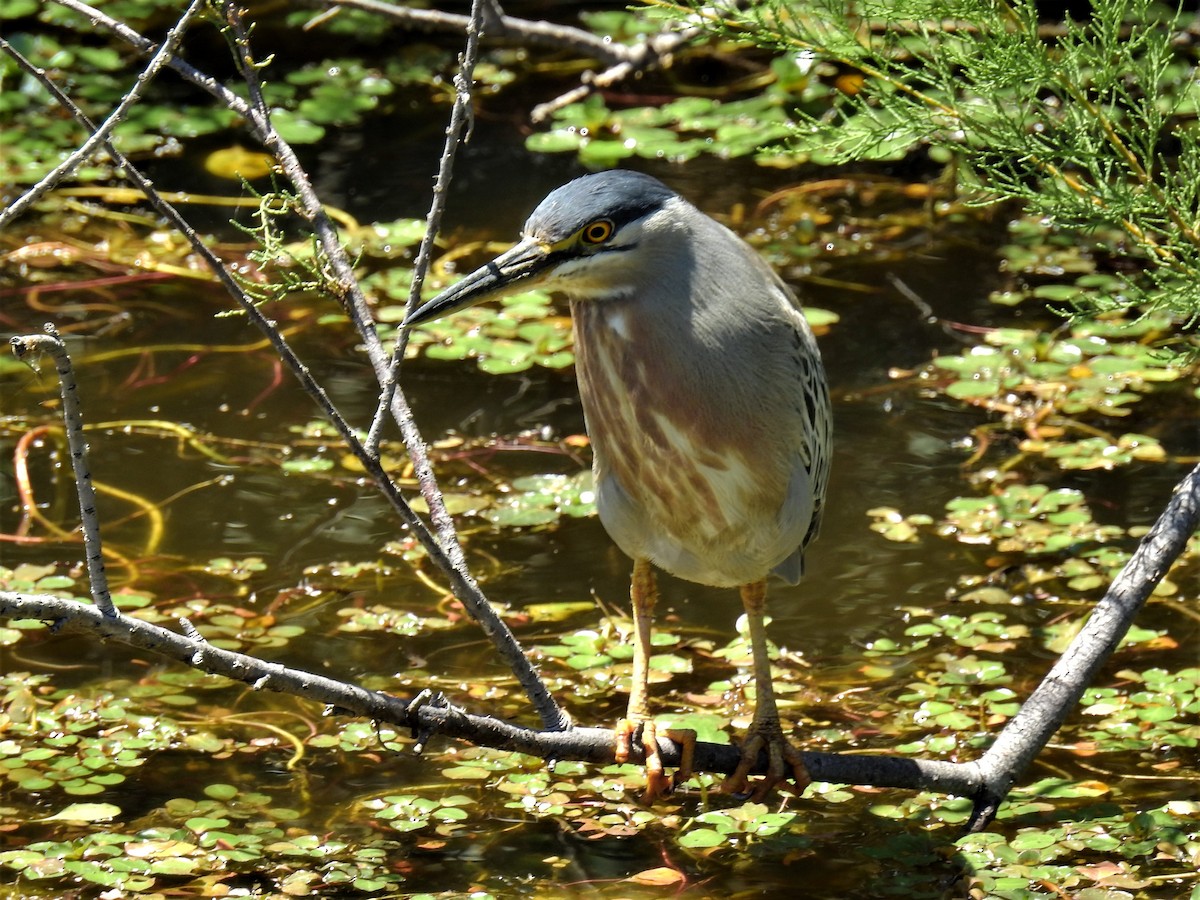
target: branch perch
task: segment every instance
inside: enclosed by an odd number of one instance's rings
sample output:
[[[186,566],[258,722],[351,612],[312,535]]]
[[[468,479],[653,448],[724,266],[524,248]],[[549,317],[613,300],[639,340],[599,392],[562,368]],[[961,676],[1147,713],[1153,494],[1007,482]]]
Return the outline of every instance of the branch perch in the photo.
[[[1198,465],[1177,486],[1169,504],[1112,584],[1087,623],[1047,677],[980,760],[962,763],[815,752],[801,753],[806,767],[816,781],[933,791],[969,797],[975,802],[968,830],[982,831],[995,815],[1004,796],[1068,716],[1088,683],[1116,647],[1140,608],[1182,550],[1200,522],[1200,469]],[[412,702],[218,648],[196,636],[180,635],[122,613],[106,617],[98,608],[58,597],[0,592],[0,618],[49,621],[57,627],[83,631],[166,656],[186,665],[252,685],[325,703],[331,712],[359,715],[426,735],[435,733],[495,749],[517,751],[550,759],[613,763],[614,732],[604,728],[577,727],[564,731],[534,730],[488,716],[473,715],[444,702]],[[733,746],[701,742],[696,745],[695,771],[728,774],[737,767],[740,752]],[[678,765],[681,748],[668,738],[658,737],[664,765]],[[766,772],[767,760],[764,754],[753,773]]]
[[[308,394],[314,399],[396,512],[449,580],[451,590],[477,622],[517,677],[547,728],[566,729],[571,721],[546,688],[530,661],[470,574],[420,436],[403,393],[397,388],[393,390],[391,411],[400,428],[437,532],[436,537],[409,506],[380,464],[377,453],[370,453],[272,322],[260,310],[182,216],[106,138],[101,142],[135,185],[145,194],[149,202],[181,232],[248,318],[264,334]],[[239,112],[254,135],[277,157],[295,187],[343,291],[344,307],[364,343],[381,387],[390,380],[390,356],[383,348],[372,324],[366,301],[334,227],[292,148],[276,133],[257,87],[257,76],[241,14],[233,3],[224,3],[224,9],[241,71],[248,77],[251,96],[260,102],[249,102],[171,54],[162,55],[163,63]],[[146,55],[157,52],[156,44],[79,0],[57,0],[64,6],[89,17],[94,25],[111,30]],[[80,109],[39,69],[1,38],[0,48],[41,83],[91,132],[98,130]],[[71,173],[62,167],[33,189],[47,190]]]
[[[403,700],[387,694],[218,648],[198,637],[178,634],[123,613],[108,618],[91,606],[60,597],[0,592],[0,618],[40,620],[53,623],[56,629],[83,632],[167,657],[190,667],[248,684],[257,690],[271,690],[326,704],[328,714],[353,715],[410,730],[415,734],[437,734],[494,749],[519,752],[554,760],[573,760],[602,764],[614,763],[615,733],[607,728],[577,727],[564,731],[534,730],[495,718],[469,713],[443,700]],[[811,752],[803,754],[811,775],[821,781],[933,790],[956,794],[970,794],[980,782],[972,764]],[[736,747],[700,741],[696,747],[695,770],[727,774],[735,769],[741,757]],[[680,748],[673,740],[658,738],[665,765],[678,765]],[[760,770],[766,772],[767,761],[764,755]]]
[[[258,689],[284,692],[325,703],[331,713],[360,715],[426,735],[436,734],[553,759],[612,762],[614,732],[600,728],[566,729],[569,723],[502,621],[496,616],[469,574],[403,395],[396,389],[389,407],[404,435],[434,515],[436,537],[410,509],[380,465],[376,452],[362,444],[292,349],[180,215],[108,141],[107,131],[90,123],[57,87],[1,39],[0,48],[42,81],[93,134],[84,148],[104,145],[148,198],[184,235],[326,413],[366,471],[450,579],[456,595],[476,613],[532,699],[545,728],[538,730],[460,710],[439,696],[406,700],[212,646],[185,621],[180,635],[117,611],[104,582],[97,533],[86,549],[95,606],[59,597],[0,592],[0,617],[41,620],[164,655],[194,668],[240,681]],[[1200,524],[1200,465],[1179,483],[1166,509],[1096,607],[1085,627],[987,752],[977,761],[960,763],[810,752],[802,754],[809,772],[820,781],[939,791],[971,797],[975,807],[968,827],[977,831],[988,825],[1009,790],[1065,720],[1088,685],[1111,656],[1139,610]],[[255,136],[274,153],[293,182],[344,293],[345,309],[360,331],[381,386],[394,384],[392,360],[379,343],[349,262],[311,184],[289,146],[275,132],[257,86],[257,76],[241,14],[231,2],[222,4],[231,41],[249,90],[249,102],[175,57],[170,50],[198,5],[193,3],[161,48],[79,0],[57,0],[117,33],[154,59],[143,74],[146,81],[163,66],[173,68],[243,114]],[[62,344],[54,334],[14,337],[13,346],[21,355],[42,348],[54,354],[62,382],[68,436],[78,437],[79,412],[72,373]],[[737,766],[739,753],[733,746],[700,743],[694,760],[698,771],[729,773]],[[658,739],[665,764],[678,764],[679,747],[667,738]],[[81,476],[78,491],[85,523],[95,504]],[[486,16],[483,2],[475,0],[471,21],[506,22],[507,16]],[[77,474],[88,472],[81,440],[71,446]],[[70,172],[64,165],[30,193],[50,188]],[[459,97],[466,96],[471,49],[467,50]]]

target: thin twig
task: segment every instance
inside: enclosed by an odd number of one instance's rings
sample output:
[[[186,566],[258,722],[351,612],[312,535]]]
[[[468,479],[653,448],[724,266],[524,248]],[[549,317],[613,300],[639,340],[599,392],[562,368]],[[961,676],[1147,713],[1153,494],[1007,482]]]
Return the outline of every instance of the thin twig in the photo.
[[[433,192],[433,197],[415,262],[409,294],[406,305],[406,315],[416,309],[441,223],[458,147],[470,140],[470,127],[473,117],[472,96],[474,68],[478,57],[480,41],[483,35],[485,0],[474,0],[466,35],[466,43],[455,82],[456,94]],[[369,451],[377,452],[386,410],[390,407],[409,339],[409,331],[401,328],[397,335],[389,367],[389,374],[385,381],[366,442]]]
[[[568,51],[598,60],[608,68],[598,74],[587,74],[581,85],[553,100],[535,107],[530,117],[533,122],[540,122],[564,105],[581,100],[591,93],[653,68],[667,65],[671,52],[702,31],[696,26],[679,32],[674,26],[637,44],[629,46],[572,26],[495,14],[492,3],[486,3],[484,24],[489,38],[515,40],[526,46],[541,46]],[[354,8],[378,14],[406,27],[430,30],[460,32],[469,28],[475,12],[469,17],[436,10],[417,9],[377,0],[322,0],[330,8]]]
[[[275,326],[258,308],[175,208],[160,197],[150,183],[106,140],[105,147],[150,202],[185,236],[252,323],[261,330],[301,384],[326,415],[405,524],[410,528],[432,561],[447,576],[452,591],[492,641],[525,690],[546,728],[569,728],[570,719],[554,699],[511,632],[471,577],[457,536],[434,477],[424,446],[403,393],[396,389],[391,411],[399,423],[436,529],[437,538],[409,506],[373,454],[368,452]],[[380,384],[385,381],[389,361],[371,322],[365,298],[354,277],[352,267],[333,226],[292,148],[273,130],[268,116],[204,74],[171,58],[167,64],[240,112],[251,130],[276,155],[296,189],[331,264],[347,295],[346,309],[363,340]],[[96,26],[109,28],[143,52],[151,52],[155,45],[123,24],[77,0],[58,0],[62,5],[89,16]],[[45,74],[5,43],[1,48],[44,84],[89,130],[95,126]],[[245,58],[253,60],[247,41],[243,40]],[[229,13],[238,24],[241,18],[233,9]],[[254,74],[253,64],[245,69]]]
[[[486,23],[489,37],[493,39],[511,39],[524,46],[537,45],[566,50],[599,60],[608,66],[629,60],[632,48],[579,28],[542,21],[525,20],[506,15],[493,16]],[[445,31],[462,34],[468,27],[474,15],[468,16],[435,10],[419,9],[377,0],[325,0],[323,5],[358,9],[383,16],[403,26],[431,31]]]
[[[90,590],[95,605],[106,618],[115,617],[117,613],[109,588],[104,563],[96,496],[91,477],[76,378],[70,358],[60,337],[52,325],[46,325],[46,334],[17,336],[10,339],[10,344],[17,359],[25,359],[32,352],[47,352],[53,357],[59,381],[62,404],[62,413],[78,498]]]
[[[249,104],[240,96],[227,88],[215,78],[201,71],[178,57],[172,56],[166,64],[188,82],[210,94],[220,103],[244,118],[254,134],[256,127]],[[80,0],[54,0],[55,3],[88,18],[93,26],[110,31],[145,55],[149,55],[157,51],[158,45],[123,23]]]
[[[659,67],[669,67],[672,52],[703,31],[697,27],[690,27],[681,31],[671,30],[664,31],[629,49],[629,56],[598,74],[585,73],[580,85],[552,100],[534,107],[530,115],[531,122],[539,123],[550,117],[554,112],[572,103],[579,102],[595,91],[609,87],[626,79]]]
[[[92,132],[85,142],[28,191],[0,213],[0,230],[29,208],[91,156],[100,145],[106,144],[114,128],[124,120],[129,110],[137,103],[152,80],[172,58],[192,20],[205,5],[205,0],[193,0],[182,16],[168,32],[162,44],[118,105],[101,125]]]
[[[453,520],[447,509],[421,437],[404,394],[396,385],[392,394],[391,412],[398,425],[437,536],[436,548],[425,548],[450,580],[455,595],[478,623],[520,682],[547,728],[569,728],[571,720],[554,699],[512,633],[470,575]],[[343,306],[359,334],[381,387],[391,380],[391,362],[377,335],[368,305],[340,239],[298,157],[271,125],[270,117],[253,105],[264,146],[276,156],[297,194],[341,291]],[[221,5],[252,97],[260,91],[254,58],[240,8],[229,0]],[[378,456],[370,453],[349,430],[343,435],[357,456],[360,451],[373,462],[367,467],[406,522],[418,520],[381,468]]]

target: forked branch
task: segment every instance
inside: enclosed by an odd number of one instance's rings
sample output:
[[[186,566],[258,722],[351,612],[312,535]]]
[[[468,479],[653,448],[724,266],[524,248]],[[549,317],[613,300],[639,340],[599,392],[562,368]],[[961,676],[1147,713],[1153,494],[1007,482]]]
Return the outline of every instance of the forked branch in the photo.
[[[561,729],[570,726],[569,718],[554,699],[511,632],[471,576],[425,451],[425,444],[414,424],[406,399],[399,389],[392,392],[391,413],[399,424],[437,531],[435,535],[411,508],[384,469],[377,454],[366,447],[270,319],[266,317],[177,209],[162,197],[136,167],[105,138],[100,142],[132,183],[144,193],[151,205],[180,231],[252,324],[265,335],[306,392],[313,398],[397,514],[448,579],[452,591],[481,626],[526,691],[546,728]],[[341,286],[348,315],[361,336],[381,386],[392,380],[390,358],[375,332],[362,292],[335,228],[292,148],[276,133],[265,105],[250,103],[169,53],[161,62],[242,112],[250,129],[279,160],[297,192]],[[92,134],[98,129],[59,87],[18,51],[0,37],[0,49],[14,59],[20,67],[43,83],[55,98]],[[155,54],[159,49],[155,44],[105,14],[76,0],[62,0],[63,5],[88,15],[96,25],[110,29],[144,53]],[[226,2],[223,7],[235,47],[243,59],[254,60],[237,6]],[[29,192],[44,192],[70,174],[70,168],[61,168]],[[243,70],[253,73],[255,67],[248,65]]]

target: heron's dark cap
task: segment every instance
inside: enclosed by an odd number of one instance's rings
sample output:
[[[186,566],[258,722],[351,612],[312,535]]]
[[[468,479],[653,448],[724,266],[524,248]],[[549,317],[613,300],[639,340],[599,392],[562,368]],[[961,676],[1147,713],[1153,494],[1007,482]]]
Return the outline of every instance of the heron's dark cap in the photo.
[[[626,170],[612,170],[580,177],[552,191],[531,214],[525,226],[525,234],[553,242],[566,238],[594,220],[609,219],[618,230],[626,223],[637,220],[663,207],[676,193],[652,176]]]

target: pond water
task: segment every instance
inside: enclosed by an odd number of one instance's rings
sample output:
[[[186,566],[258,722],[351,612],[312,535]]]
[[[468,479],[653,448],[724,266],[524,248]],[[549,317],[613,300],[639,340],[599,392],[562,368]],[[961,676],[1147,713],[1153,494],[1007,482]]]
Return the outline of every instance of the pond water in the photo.
[[[866,510],[879,505],[934,513],[961,490],[959,471],[967,452],[955,446],[974,423],[968,414],[889,383],[888,369],[920,366],[934,350],[960,347],[883,279],[892,272],[922,296],[940,316],[979,324],[995,317],[985,299],[995,280],[995,261],[981,233],[969,244],[932,233],[920,252],[900,266],[841,262],[823,273],[871,289],[852,293],[821,285],[796,284],[808,304],[835,311],[841,319],[820,341],[835,402],[835,453],[828,511],[800,587],[772,586],[774,639],[816,658],[837,657],[903,604],[939,604],[960,567],[961,546],[928,542],[915,547],[884,541],[866,530]],[[81,382],[89,423],[161,420],[182,422],[224,438],[286,445],[292,427],[316,417],[316,410],[285,374],[278,385],[271,351],[208,353],[205,346],[239,348],[258,339],[240,317],[217,318],[226,301],[206,287],[169,285],[118,298],[135,313],[135,325],[120,335],[68,341],[84,372]],[[115,486],[151,498],[171,495],[199,481],[226,476],[229,482],[196,491],[171,504],[161,552],[199,559],[225,555],[263,557],[274,583],[289,584],[315,560],[368,557],[397,532],[397,525],[372,493],[345,481],[319,482],[179,456],[160,439],[93,440],[93,468]],[[451,433],[482,439],[540,429],[559,437],[583,432],[582,413],[572,375],[537,368],[514,376],[483,376],[471,364],[415,360],[406,365],[404,384],[427,440]],[[597,519],[565,520],[556,530],[481,536],[486,548],[512,568],[490,588],[498,601],[515,604],[598,595],[617,605],[627,599],[629,561],[608,541]],[[375,403],[375,383],[367,367],[338,332],[332,347],[321,334],[299,336],[299,348],[351,421],[363,422]],[[499,242],[515,234],[532,201],[516,206],[510,187],[540,181],[532,196],[578,172],[558,163],[548,180],[532,160],[482,197],[451,196],[449,231],[457,227],[456,212],[499,223],[488,234]],[[741,606],[735,593],[677,582],[664,578],[665,604],[691,627],[728,631]],[[727,174],[716,191],[707,190],[704,175],[663,166],[652,170],[714,215],[733,203]],[[345,198],[332,197],[362,221],[403,212],[367,188],[347,185]],[[10,381],[13,411],[26,409],[56,389],[49,379],[30,375]],[[146,526],[137,520],[112,527],[113,542],[137,541]],[[490,464],[499,470],[531,466],[526,453],[499,454]],[[10,561],[42,558],[41,551],[7,548]],[[735,201],[752,204],[759,194],[748,184]],[[385,165],[386,157],[360,165],[360,173]],[[746,181],[767,184],[771,180],[751,170]],[[24,312],[30,331],[43,317]]]
[[[401,531],[385,507],[344,470],[325,477],[286,476],[272,460],[317,413],[266,349],[240,350],[260,339],[239,317],[215,317],[227,302],[206,285],[171,281],[121,289],[104,300],[133,313],[128,329],[111,335],[70,338],[89,424],[114,423],[92,434],[92,471],[102,484],[166,505],[161,542],[150,546],[147,516],[108,522],[107,540],[137,564],[136,586],[179,601],[205,596],[218,582],[196,569],[215,557],[261,557],[265,567],[234,588],[220,581],[230,603],[304,629],[304,634],[257,651],[283,662],[405,693],[429,678],[466,706],[489,712],[488,700],[455,691],[505,676],[483,639],[468,626],[414,636],[336,631],[339,609],[387,601],[436,616],[440,599],[389,557],[395,573],[339,591],[330,562],[372,563]],[[895,276],[926,302],[938,320],[984,326],[1021,320],[986,301],[1000,280],[995,252],[1004,222],[959,222],[915,229],[903,256],[868,254],[825,261],[787,273],[806,303],[835,312],[840,318],[820,339],[835,402],[835,460],[825,523],[800,587],[771,587],[772,639],[806,661],[819,721],[837,715],[836,694],[859,683],[863,648],[882,637],[900,637],[907,607],[965,614],[953,591],[960,576],[984,574],[990,549],[930,538],[911,544],[889,542],[870,530],[867,510],[882,506],[939,517],[946,501],[965,492],[963,440],[985,416],[891,378],[890,370],[920,367],[935,353],[959,351],[963,334],[934,323],[888,281]],[[813,807],[805,833],[821,852],[747,854],[737,861],[688,863],[695,895],[842,897],[931,896],[957,877],[946,848],[953,836],[865,814],[868,794],[840,807]],[[655,832],[588,841],[552,818],[530,821],[514,813],[447,841],[403,844],[406,890],[486,890],[536,896],[589,892],[663,863],[670,851]],[[230,759],[166,753],[105,795],[134,819],[181,795],[181,781],[223,782],[270,794],[275,804],[299,810],[301,827],[351,840],[368,832],[353,810],[363,796],[425,790],[439,767],[401,753],[309,750],[301,770],[285,769],[286,754]],[[629,565],[594,518],[565,519],[554,529],[490,529],[470,520],[469,554],[493,599],[518,608],[555,601],[625,608]],[[514,376],[483,376],[472,364],[418,360],[407,363],[403,382],[426,438],[486,439],[536,429],[552,440],[583,432],[582,414],[571,373],[536,369]],[[435,136],[406,134],[382,120],[338,140],[313,160],[315,178],[329,201],[363,221],[423,215]],[[528,156],[508,126],[482,124],[458,167],[445,230],[507,241],[542,194],[580,171],[570,159]],[[93,685],[97,674],[136,681],[170,668],[118,647],[63,636],[2,650],[7,671],[53,672],[58,685]],[[352,422],[364,424],[375,402],[374,380],[343,328],[315,326],[300,313],[296,346]],[[736,163],[701,162],[684,167],[644,166],[718,217],[796,177]],[[1098,517],[1127,524],[1152,522],[1181,468],[1168,465],[1115,474],[1054,476],[1096,498]],[[731,639],[739,607],[735,593],[664,579],[662,617],[673,631],[721,646]],[[41,420],[39,406],[56,392],[50,376],[20,372],[5,377],[3,415]],[[478,456],[478,464],[502,479],[521,472],[577,470],[567,456],[502,451]],[[319,730],[318,711],[295,701],[257,698],[228,685],[205,691],[228,711],[266,706]],[[71,522],[69,488],[43,452],[33,452],[33,484],[55,520]],[[223,460],[213,460],[131,422],[181,421],[214,436]],[[1031,686],[1051,661],[1042,646],[1031,640],[1006,657],[1018,694]],[[54,544],[2,544],[3,565],[73,561],[77,547]],[[566,701],[580,720],[601,725],[617,715],[625,697]],[[561,623],[520,627],[527,641],[597,622],[588,611]],[[931,874],[922,887],[883,889],[879,880],[918,865]],[[21,328],[34,332],[46,316],[7,299],[4,314]],[[1195,424],[1168,424],[1177,452],[1196,451]],[[14,532],[17,513],[8,480],[0,507],[0,532]],[[185,167],[164,163],[156,182],[187,190]],[[671,691],[700,687],[720,668],[710,660]],[[1014,613],[1034,627],[1059,612],[1030,605]],[[1076,770],[1070,758],[1050,754],[1037,772]],[[110,521],[130,508],[103,491],[100,506]],[[658,896],[658,889],[625,883],[609,896]],[[1195,647],[1195,626],[1174,621],[1176,641]],[[1171,797],[1178,787],[1149,786],[1147,796]],[[527,718],[519,702],[508,698],[503,713]],[[10,460],[16,435],[5,434],[0,451]],[[465,476],[451,465],[448,483]]]

